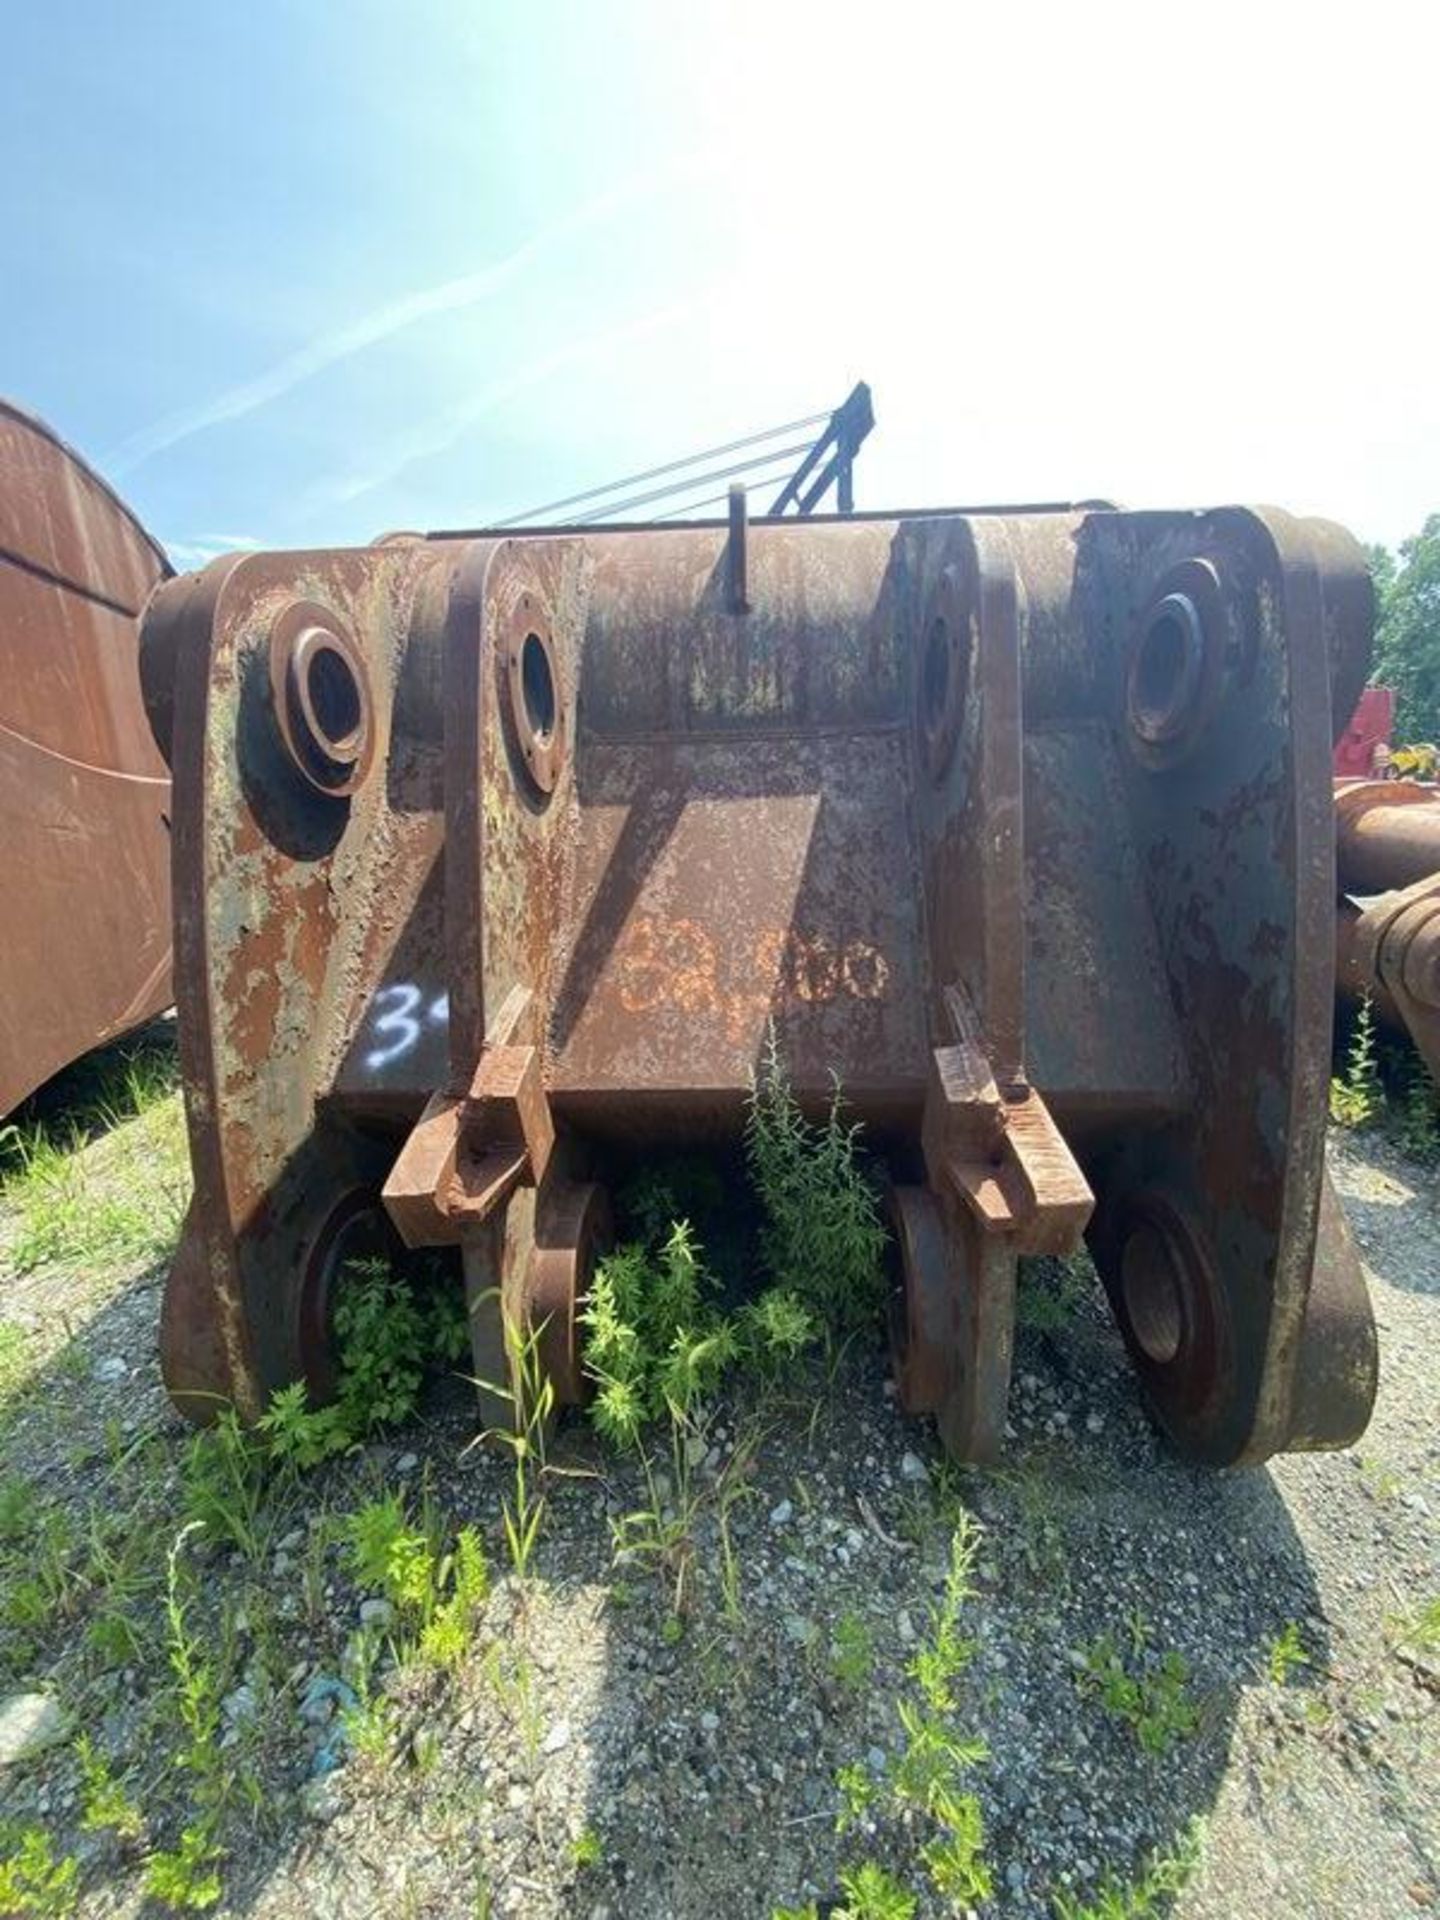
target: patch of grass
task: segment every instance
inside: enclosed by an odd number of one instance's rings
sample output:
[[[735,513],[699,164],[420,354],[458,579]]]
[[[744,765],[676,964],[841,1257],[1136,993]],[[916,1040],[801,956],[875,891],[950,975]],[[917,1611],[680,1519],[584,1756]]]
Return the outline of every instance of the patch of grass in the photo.
[[[154,1260],[173,1247],[190,1189],[183,1116],[172,1058],[138,1049],[111,1068],[98,1093],[56,1121],[13,1123],[0,1130],[0,1193],[16,1218],[8,1256],[18,1273],[59,1262]],[[111,1136],[102,1146],[86,1151],[101,1130]]]
[[[826,1120],[818,1126],[806,1120],[794,1098],[772,1024],[750,1099],[745,1132],[748,1167],[764,1216],[761,1252],[774,1284],[794,1291],[818,1321],[841,1335],[875,1323],[883,1306],[886,1233],[876,1193],[861,1161],[859,1124],[846,1125],[838,1080]]]
[[[1055,1920],[1157,1920],[1184,1889],[1198,1865],[1202,1843],[1202,1830],[1199,1821],[1193,1821],[1173,1851],[1153,1855],[1137,1880],[1124,1883],[1107,1874],[1093,1898],[1084,1902],[1064,1892],[1055,1894],[1053,1905]]]
[[[40,1509],[35,1484],[19,1475],[10,1475],[0,1482],[0,1548],[23,1543],[36,1526]]]
[[[1154,1658],[1149,1648],[1149,1628],[1137,1614],[1130,1621],[1131,1656],[1127,1662],[1111,1635],[1102,1635],[1083,1651],[1075,1682],[1083,1697],[1097,1698],[1108,1713],[1128,1724],[1142,1750],[1162,1756],[1179,1738],[1192,1736],[1199,1724],[1198,1709],[1188,1691],[1189,1671],[1183,1656],[1172,1650]]]
[[[267,1467],[264,1439],[242,1425],[233,1408],[225,1407],[213,1425],[194,1434],[188,1443],[181,1474],[183,1508],[187,1521],[204,1529],[206,1537],[228,1543],[253,1562],[264,1552],[269,1532],[265,1519]]]
[[[29,1348],[31,1343],[24,1329],[11,1321],[0,1321],[0,1409],[9,1402],[24,1386],[30,1374]]]

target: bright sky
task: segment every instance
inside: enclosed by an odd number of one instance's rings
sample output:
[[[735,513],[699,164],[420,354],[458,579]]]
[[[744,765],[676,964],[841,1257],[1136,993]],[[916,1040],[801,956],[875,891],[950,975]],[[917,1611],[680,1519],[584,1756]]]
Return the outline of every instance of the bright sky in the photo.
[[[1104,495],[1136,506],[1266,501],[1342,519],[1364,538],[1397,543],[1440,504],[1440,10],[1432,5],[1071,5],[740,4],[258,0],[235,5],[6,0],[0,73],[0,388],[41,413],[99,464],[184,565],[222,545],[360,542],[390,528],[473,525],[834,403],[862,376],[873,385],[878,425],[856,471],[860,506]]]

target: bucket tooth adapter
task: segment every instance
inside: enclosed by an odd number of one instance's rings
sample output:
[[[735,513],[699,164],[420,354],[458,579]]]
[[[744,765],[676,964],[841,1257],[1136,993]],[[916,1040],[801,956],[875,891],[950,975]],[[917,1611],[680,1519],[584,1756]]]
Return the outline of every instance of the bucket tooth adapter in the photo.
[[[655,1144],[734,1142],[770,1027],[801,1102],[823,1104],[836,1077],[888,1169],[896,1256],[891,1326],[899,1393],[961,1459],[993,1458],[1004,1439],[1018,1257],[1090,1246],[1151,1408],[1181,1454],[1220,1465],[1350,1442],[1364,1429],[1375,1391],[1376,1343],[1362,1272],[1323,1166],[1333,973],[1332,707],[1347,715],[1367,665],[1373,607],[1362,550],[1337,527],[1273,512],[1003,511],[393,539],[361,550],[231,556],[162,589],[144,627],[143,674],[157,738],[173,747],[177,979],[195,1195],[165,1299],[162,1357],[171,1396],[196,1419],[229,1402],[250,1418],[289,1380],[332,1387],[331,1309],[351,1256],[403,1246],[459,1249],[481,1379],[503,1377],[502,1315],[535,1328],[560,1403],[585,1393],[578,1308],[611,1228],[604,1168]]]

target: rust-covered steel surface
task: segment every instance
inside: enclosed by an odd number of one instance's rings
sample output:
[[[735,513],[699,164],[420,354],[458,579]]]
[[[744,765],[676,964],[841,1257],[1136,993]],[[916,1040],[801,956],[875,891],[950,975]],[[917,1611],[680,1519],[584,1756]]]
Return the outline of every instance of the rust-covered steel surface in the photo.
[[[0,400],[0,901],[0,1115],[69,1061],[154,1016],[172,1002],[168,842],[169,776],[147,723],[137,672],[138,621],[153,587],[171,572],[164,554],[102,480],[41,422]]]
[[[1440,788],[1409,780],[1369,780],[1335,783],[1337,883],[1336,976],[1341,995],[1354,1001],[1368,995],[1382,1019],[1410,1033],[1433,1078],[1440,1080]]]
[[[461,1250],[481,1378],[498,1366],[497,1300],[545,1327],[546,1359],[562,1400],[582,1392],[575,1310],[609,1225],[605,1170],[627,1149],[733,1137],[770,1021],[801,1097],[823,1101],[836,1074],[891,1172],[898,1279],[891,1320],[901,1394],[963,1458],[993,1456],[1003,1439],[1017,1256],[1090,1243],[1146,1393],[1177,1448],[1217,1464],[1351,1441],[1369,1417],[1377,1356],[1363,1277],[1323,1174],[1334,916],[1331,683],[1348,714],[1368,656],[1372,599],[1361,550],[1337,528],[1280,514],[1004,510],[813,523],[551,532],[541,537],[398,538],[365,550],[229,557],[157,595],[144,631],[146,695],[164,737],[175,719],[175,939],[196,1198],[167,1294],[162,1349],[171,1395],[196,1418],[229,1401],[251,1416],[290,1378],[327,1384],[330,1299],[347,1251],[400,1240]]]

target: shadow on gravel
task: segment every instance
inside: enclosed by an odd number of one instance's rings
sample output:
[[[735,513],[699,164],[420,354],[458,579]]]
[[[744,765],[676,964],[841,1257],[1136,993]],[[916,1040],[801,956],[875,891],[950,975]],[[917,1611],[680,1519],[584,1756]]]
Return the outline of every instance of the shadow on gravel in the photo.
[[[747,1576],[742,1620],[694,1623],[677,1647],[664,1644],[664,1612],[650,1604],[611,1624],[608,1682],[591,1712],[586,1823],[603,1837],[604,1868],[584,1913],[769,1916],[772,1905],[835,1897],[840,1867],[873,1856],[921,1889],[920,1825],[909,1835],[884,1821],[835,1837],[835,1771],[856,1762],[878,1773],[902,1744],[896,1702],[913,1691],[905,1672],[941,1590],[950,1527],[963,1505],[984,1527],[976,1597],[963,1623],[978,1645],[959,1719],[990,1751],[974,1779],[984,1810],[997,1913],[1046,1914],[1060,1889],[1092,1890],[1107,1871],[1128,1878],[1148,1852],[1173,1852],[1219,1793],[1243,1690],[1268,1677],[1272,1647],[1293,1626],[1317,1671],[1330,1657],[1314,1583],[1284,1502],[1266,1470],[1223,1476],[1190,1470],[1167,1456],[1137,1408],[1118,1340],[1097,1326],[1060,1338],[1021,1342],[1012,1457],[997,1473],[947,1474],[919,1432],[892,1412],[877,1359],[845,1383],[809,1439],[799,1418],[775,1433],[733,1543]],[[1199,1727],[1153,1754],[1079,1685],[1080,1667],[1105,1634],[1138,1672],[1168,1651],[1183,1658]],[[867,1684],[853,1689],[837,1677],[837,1625],[863,1620],[876,1656]],[[860,1496],[899,1550],[881,1543],[860,1514]],[[930,1479],[912,1477],[924,1450]]]
[[[227,1830],[223,1914],[591,1915],[591,1920],[768,1920],[774,1906],[833,1901],[843,1867],[873,1858],[917,1891],[921,1916],[949,1911],[928,1889],[918,1851],[928,1829],[867,1816],[837,1836],[836,1771],[853,1765],[879,1776],[903,1746],[899,1702],[915,1693],[909,1669],[942,1593],[951,1533],[964,1512],[984,1531],[962,1629],[976,1644],[953,1719],[990,1754],[974,1771],[998,1915],[1049,1916],[1056,1893],[1092,1894],[1106,1873],[1131,1878],[1151,1852],[1172,1852],[1217,1799],[1244,1691],[1270,1681],[1271,1650],[1292,1627],[1315,1673],[1330,1655],[1314,1580],[1284,1500],[1267,1470],[1221,1475],[1189,1469],[1169,1456],[1141,1410],[1134,1381],[1097,1293],[1061,1332],[1019,1335],[1008,1460],[990,1473],[949,1469],[927,1431],[896,1412],[879,1351],[861,1355],[801,1403],[719,1407],[696,1481],[704,1492],[742,1446],[755,1448],[723,1542],[713,1497],[698,1505],[688,1605],[677,1630],[665,1581],[647,1566],[614,1567],[609,1522],[642,1502],[639,1475],[598,1448],[581,1421],[560,1435],[575,1474],[555,1480],[531,1583],[507,1580],[499,1514],[510,1480],[503,1460],[471,1450],[472,1405],[458,1385],[432,1395],[426,1418],[363,1456],[314,1473],[273,1521],[260,1556],[203,1555],[195,1624],[204,1652],[260,1704],[253,1732],[227,1708],[223,1734],[265,1791]],[[167,1408],[154,1359],[163,1263],[149,1268],[75,1325],[39,1380],[0,1416],[5,1476],[23,1475],[82,1532],[93,1510],[126,1511],[143,1479],[136,1566],[153,1584],[126,1600],[86,1577],[64,1580],[40,1615],[8,1638],[0,1687],[52,1687],[117,1768],[143,1781],[157,1836],[175,1843],[186,1786],[175,1774],[157,1570],[181,1517],[180,1468],[188,1432]],[[381,1751],[353,1751],[322,1792],[302,1703],[312,1677],[340,1672],[363,1602],[316,1520],[395,1487],[416,1507],[422,1486],[446,1525],[481,1528],[498,1582],[483,1629],[463,1669],[396,1687]],[[11,1816],[43,1825],[80,1860],[87,1901],[145,1913],[134,1854],[80,1825],[74,1749],[61,1748],[6,1780]],[[1104,1635],[1139,1672],[1177,1653],[1199,1724],[1153,1753],[1080,1682]],[[37,1552],[20,1537],[1,1547],[8,1624]],[[135,1648],[95,1630],[117,1608],[133,1620]],[[0,1278],[0,1322],[15,1282]]]

